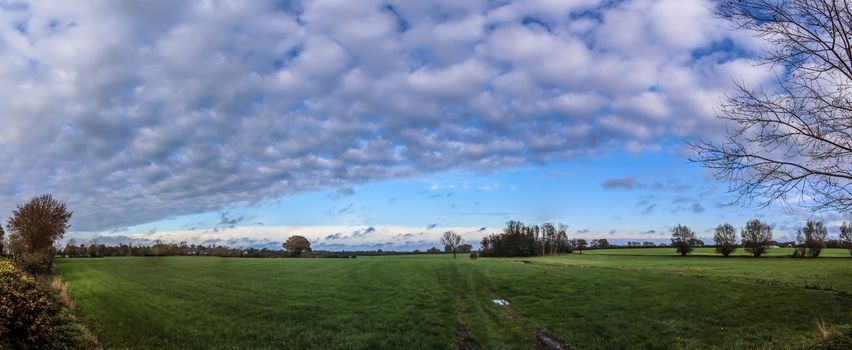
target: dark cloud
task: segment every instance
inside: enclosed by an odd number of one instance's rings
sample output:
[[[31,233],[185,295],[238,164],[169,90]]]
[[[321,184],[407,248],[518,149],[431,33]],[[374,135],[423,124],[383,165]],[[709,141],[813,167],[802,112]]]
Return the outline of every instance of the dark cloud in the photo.
[[[14,205],[43,192],[51,192],[75,210],[71,229],[83,231],[109,230],[192,213],[219,211],[237,203],[253,203],[296,193],[342,189],[330,196],[345,196],[350,185],[453,169],[490,170],[590,156],[621,150],[636,152],[659,149],[662,140],[720,130],[705,102],[723,94],[735,77],[744,77],[746,85],[772,75],[724,51],[750,52],[749,44],[718,25],[701,2],[618,2],[609,7],[583,1],[478,1],[460,6],[454,1],[392,1],[394,10],[388,12],[381,3],[343,2],[330,6],[319,3],[269,1],[229,2],[105,2],[30,4],[5,13],[0,31],[6,45],[0,52],[0,92],[7,103],[0,104],[0,165],[0,212],[10,212]],[[637,184],[617,178],[604,187],[629,189]],[[579,13],[600,19],[578,26],[574,19]],[[547,26],[529,24],[530,17]]]
[[[351,235],[351,237],[356,238],[364,237],[376,231],[374,227],[371,226],[364,229],[354,231]]]
[[[604,189],[618,189],[631,190],[644,187],[644,185],[638,182],[635,177],[630,176],[622,178],[614,179],[610,179],[603,182],[602,185]]]
[[[701,213],[705,211],[706,209],[699,203],[693,203],[690,207],[691,211],[694,213]]]
[[[342,233],[335,233],[333,234],[327,235],[325,238],[325,240],[335,240],[343,238]]]
[[[429,230],[430,230],[438,226],[438,224],[436,223],[431,224],[427,225],[426,229]]]
[[[228,212],[224,212],[220,213],[220,219],[217,225],[231,226],[235,225],[243,221],[244,220],[244,216],[235,217],[230,215]]]

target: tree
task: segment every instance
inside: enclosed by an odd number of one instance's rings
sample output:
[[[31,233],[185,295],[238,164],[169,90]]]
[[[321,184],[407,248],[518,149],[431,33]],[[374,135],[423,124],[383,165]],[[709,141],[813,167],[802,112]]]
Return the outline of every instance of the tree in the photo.
[[[295,235],[288,238],[286,242],[281,246],[290,253],[291,256],[297,257],[301,256],[304,252],[311,252],[310,241],[306,238],[299,235]]]
[[[440,243],[445,246],[445,249],[449,247],[449,251],[452,251],[454,260],[456,257],[456,253],[459,246],[463,241],[461,236],[452,231],[445,231],[440,240]]]
[[[728,257],[731,253],[735,251],[736,247],[737,234],[736,229],[731,225],[726,223],[716,227],[714,234],[715,251],[721,254],[725,257]]]
[[[797,235],[797,250],[796,255],[803,257],[805,256],[818,257],[825,246],[825,242],[827,235],[827,231],[822,222],[810,220],[808,220],[805,225],[805,226],[799,229]]]
[[[591,246],[595,248],[606,248],[610,247],[610,245],[607,239],[593,239],[591,242]]]
[[[685,226],[679,224],[672,229],[672,235],[671,240],[672,246],[676,248],[677,252],[684,256],[693,250],[693,249],[698,243],[695,233]]]
[[[0,224],[0,256],[2,256],[5,254],[4,253],[5,233],[2,224]]]
[[[840,227],[840,241],[842,246],[846,247],[849,251],[852,256],[852,223],[848,223],[844,222]]]
[[[27,269],[33,272],[47,272],[51,271],[55,251],[54,244],[56,240],[62,238],[66,230],[70,227],[68,223],[73,213],[68,211],[65,204],[55,199],[49,193],[41,196],[33,198],[25,204],[17,206],[8,221],[8,226],[10,233],[10,240],[16,251],[12,252]]]
[[[760,257],[763,253],[767,251],[771,243],[772,237],[771,229],[768,224],[757,219],[754,219],[747,222],[745,229],[741,231],[742,244],[746,251],[750,252],[754,257]]]
[[[470,244],[464,243],[466,244],[461,244],[458,248],[458,252],[461,253],[468,253],[472,252],[473,246]]]
[[[574,239],[575,243],[573,244],[580,253],[582,256],[583,249],[587,247],[588,245],[587,241],[586,240],[581,238],[582,239]]]
[[[737,91],[726,99],[721,108],[719,118],[732,122],[726,140],[720,144],[703,141],[690,144],[698,152],[691,159],[715,171],[716,176],[729,182],[731,191],[740,194],[739,199],[757,200],[765,206],[772,202],[793,199],[814,210],[834,210],[845,212],[852,210],[852,102],[849,97],[852,92],[852,10],[848,1],[778,0],[734,0],[719,2],[715,9],[716,14],[729,20],[738,27],[749,31],[768,42],[769,48],[762,57],[762,64],[780,69],[778,81],[771,90],[752,88],[737,83]]]

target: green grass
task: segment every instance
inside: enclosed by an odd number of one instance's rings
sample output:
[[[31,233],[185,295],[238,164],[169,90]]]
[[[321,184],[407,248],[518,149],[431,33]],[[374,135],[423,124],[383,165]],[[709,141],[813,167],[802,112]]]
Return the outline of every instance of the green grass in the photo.
[[[521,259],[453,259],[449,255],[374,257],[351,259],[241,259],[189,257],[149,258],[60,259],[57,264],[82,314],[108,348],[161,349],[307,348],[342,349],[456,349],[464,342],[462,328],[479,349],[534,349],[536,332],[544,331],[570,346],[585,349],[644,348],[786,348],[818,339],[817,321],[836,326],[852,325],[852,259],[768,259],[650,256],[574,255]],[[834,291],[803,288],[811,275]],[[504,310],[489,302],[494,296],[512,301],[511,310]]]
[[[674,248],[655,247],[651,248],[624,248],[587,250],[583,251],[584,254],[603,255],[679,255]],[[763,256],[770,257],[789,257],[793,254],[794,248],[778,247],[770,248]],[[849,249],[832,248],[830,249],[823,249],[819,258],[828,257],[850,257]],[[715,252],[715,248],[709,247],[695,248],[691,255],[722,256]],[[731,256],[751,256],[751,254],[741,248],[737,248]]]

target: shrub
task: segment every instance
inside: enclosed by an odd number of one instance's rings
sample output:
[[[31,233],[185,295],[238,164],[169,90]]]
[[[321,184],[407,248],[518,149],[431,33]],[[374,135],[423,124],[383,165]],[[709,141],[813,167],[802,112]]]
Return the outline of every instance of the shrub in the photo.
[[[753,256],[758,257],[760,256],[768,250],[772,237],[771,229],[768,224],[757,219],[755,219],[748,222],[741,234],[742,238],[742,244],[746,251],[750,252]]]
[[[715,228],[714,239],[716,247],[715,251],[726,257],[736,250],[736,229],[731,225],[726,223]]]
[[[479,255],[479,253],[475,252],[471,252],[469,257],[471,260],[475,260],[478,259]]]
[[[22,252],[14,255],[14,263],[20,268],[34,274],[45,274],[50,273],[51,256],[46,253],[38,253]]]
[[[20,269],[7,260],[0,258],[0,349],[93,349],[98,347],[94,336],[83,327],[68,310],[64,308],[39,284],[37,280]]]

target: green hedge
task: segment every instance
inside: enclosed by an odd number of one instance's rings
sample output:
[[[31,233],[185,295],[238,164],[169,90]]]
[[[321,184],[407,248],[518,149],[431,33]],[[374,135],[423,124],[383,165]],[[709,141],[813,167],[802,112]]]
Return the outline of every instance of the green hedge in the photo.
[[[6,259],[0,259],[0,349],[97,349],[98,345],[93,335],[66,309],[46,290],[42,287],[34,277],[24,272]]]

